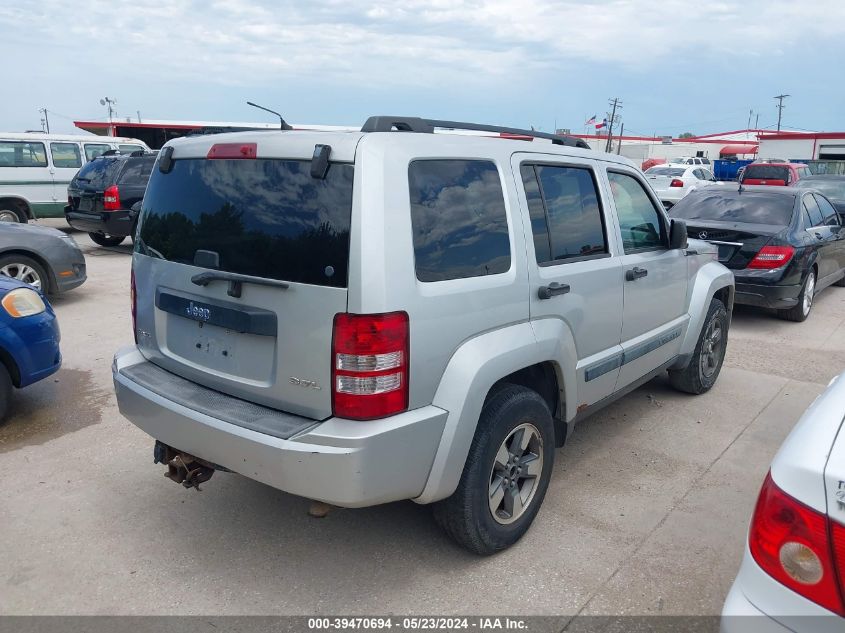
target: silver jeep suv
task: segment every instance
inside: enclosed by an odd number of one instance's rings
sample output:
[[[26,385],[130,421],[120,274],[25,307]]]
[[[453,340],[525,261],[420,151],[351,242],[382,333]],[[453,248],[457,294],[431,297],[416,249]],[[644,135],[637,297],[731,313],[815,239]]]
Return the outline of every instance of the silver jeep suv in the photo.
[[[459,544],[485,555],[510,546],[526,532],[539,509],[551,477],[556,447],[562,447],[577,421],[666,370],[673,385],[689,393],[704,393],[715,383],[724,358],[734,294],[733,278],[709,243],[688,240],[683,222],[669,219],[640,171],[625,158],[586,150],[581,141],[532,132],[417,119],[374,117],[359,132],[259,131],[176,139],[162,149],[144,198],[133,259],[132,290],[135,345],[117,351],[112,367],[120,412],[156,440],[154,458],[168,467],[168,476],[187,487],[198,486],[216,470],[234,471],[287,492],[338,506],[359,507],[407,499],[434,506],[436,519]],[[443,133],[442,128],[469,128],[477,133]]]

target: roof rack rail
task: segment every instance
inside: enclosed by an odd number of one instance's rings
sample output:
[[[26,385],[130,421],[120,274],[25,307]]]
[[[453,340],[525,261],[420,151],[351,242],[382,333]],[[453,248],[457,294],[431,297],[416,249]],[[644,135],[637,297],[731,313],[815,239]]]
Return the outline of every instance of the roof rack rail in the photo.
[[[531,130],[474,123],[431,119],[424,119],[417,117],[387,116],[371,116],[361,128],[361,132],[381,132],[398,131],[420,133],[433,133],[435,128],[490,132],[551,140],[555,144],[590,149],[590,147],[584,140],[573,137],[553,134]]]

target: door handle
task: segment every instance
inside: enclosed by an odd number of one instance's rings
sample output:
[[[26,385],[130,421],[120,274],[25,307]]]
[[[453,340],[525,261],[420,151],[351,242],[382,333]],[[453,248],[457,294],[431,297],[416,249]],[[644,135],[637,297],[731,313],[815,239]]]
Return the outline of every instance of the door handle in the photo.
[[[814,234],[817,239],[822,240],[824,239],[823,234],[819,232],[815,232]]]
[[[540,286],[538,290],[538,295],[539,299],[543,300],[552,298],[554,296],[570,293],[570,286],[567,284],[562,284],[555,282],[553,282],[547,286]]]
[[[626,281],[632,281],[647,276],[648,270],[637,267],[635,267],[626,271]]]

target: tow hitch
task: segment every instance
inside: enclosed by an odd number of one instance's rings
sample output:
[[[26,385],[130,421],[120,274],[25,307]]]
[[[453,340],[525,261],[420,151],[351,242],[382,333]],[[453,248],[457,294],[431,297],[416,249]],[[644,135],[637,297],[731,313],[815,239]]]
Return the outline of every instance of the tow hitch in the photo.
[[[156,440],[154,451],[154,463],[161,463],[166,465],[168,470],[164,475],[173,481],[181,484],[186,488],[195,488],[201,490],[199,485],[209,480],[218,467],[206,461],[184,452],[175,449]]]

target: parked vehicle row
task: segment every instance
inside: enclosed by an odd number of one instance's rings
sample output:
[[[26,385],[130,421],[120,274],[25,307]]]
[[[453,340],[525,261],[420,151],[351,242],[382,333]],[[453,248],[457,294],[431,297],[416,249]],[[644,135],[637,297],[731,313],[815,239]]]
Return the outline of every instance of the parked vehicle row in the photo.
[[[670,164],[651,167],[644,172],[650,184],[657,194],[664,206],[669,209],[691,191],[704,186],[708,186],[717,182],[711,171],[703,167]]]
[[[0,222],[26,222],[32,219],[62,217],[69,183],[82,166],[108,151],[119,151],[123,153],[150,149],[145,143],[136,139],[117,137],[98,137],[90,135],[68,135],[25,133],[0,133]]]

